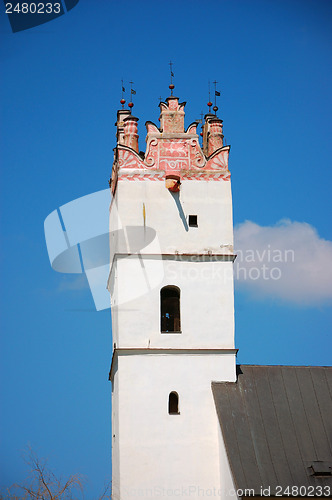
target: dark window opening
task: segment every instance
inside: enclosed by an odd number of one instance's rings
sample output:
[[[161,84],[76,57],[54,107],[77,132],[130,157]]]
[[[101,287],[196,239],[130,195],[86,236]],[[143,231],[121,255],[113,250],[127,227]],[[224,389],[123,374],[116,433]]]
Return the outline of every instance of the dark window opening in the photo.
[[[177,393],[175,392],[171,392],[169,395],[168,409],[168,413],[171,414],[179,414],[179,397]]]
[[[189,226],[192,227],[198,227],[197,216],[198,215],[189,215]]]
[[[160,293],[161,307],[161,332],[167,333],[171,332],[175,332],[180,333],[180,289],[175,286],[167,286],[162,288]]]

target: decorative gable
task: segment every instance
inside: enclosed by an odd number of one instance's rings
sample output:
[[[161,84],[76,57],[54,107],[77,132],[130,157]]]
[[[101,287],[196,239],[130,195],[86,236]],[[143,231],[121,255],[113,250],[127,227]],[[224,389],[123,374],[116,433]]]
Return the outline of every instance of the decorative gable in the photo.
[[[222,180],[227,181],[231,178],[228,168],[228,161],[230,146],[223,146],[222,122],[213,115],[206,115],[206,122],[204,126],[205,155],[199,143],[199,138],[196,131],[197,122],[192,123],[185,132],[184,127],[184,108],[186,103],[179,103],[177,97],[172,96],[167,98],[165,102],[160,102],[160,128],[151,122],[146,122],[147,134],[146,140],[147,144],[145,154],[138,153],[137,140],[137,118],[129,116],[125,121],[129,124],[125,127],[124,135],[125,139],[117,144],[111,179],[112,192],[114,193],[118,179],[137,180],[149,179],[154,180],[166,180],[166,187],[174,191],[178,191],[182,180]]]

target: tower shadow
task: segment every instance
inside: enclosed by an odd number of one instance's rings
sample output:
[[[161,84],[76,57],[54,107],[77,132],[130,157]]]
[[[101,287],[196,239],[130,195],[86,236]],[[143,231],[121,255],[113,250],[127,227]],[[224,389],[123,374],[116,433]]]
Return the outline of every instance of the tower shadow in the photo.
[[[174,200],[176,204],[179,214],[180,217],[183,223],[185,230],[188,231],[189,229],[185,215],[181,204],[180,198],[180,194],[181,193],[177,192],[174,193],[170,191],[170,193]]]

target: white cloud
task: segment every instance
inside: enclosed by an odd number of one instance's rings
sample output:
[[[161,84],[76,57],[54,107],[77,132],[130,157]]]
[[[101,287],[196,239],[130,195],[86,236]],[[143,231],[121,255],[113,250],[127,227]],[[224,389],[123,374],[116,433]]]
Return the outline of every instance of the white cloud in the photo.
[[[316,305],[332,300],[332,242],[320,238],[315,228],[307,223],[285,220],[281,220],[274,226],[263,227],[250,221],[245,222],[235,227],[235,252],[238,256],[235,262],[235,278],[239,288],[248,290],[258,297],[268,296],[299,304]]]

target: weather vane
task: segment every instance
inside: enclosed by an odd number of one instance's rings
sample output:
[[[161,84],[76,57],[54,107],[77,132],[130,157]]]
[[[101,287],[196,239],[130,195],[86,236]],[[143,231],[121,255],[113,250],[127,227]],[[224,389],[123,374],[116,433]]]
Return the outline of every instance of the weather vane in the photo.
[[[214,83],[215,89],[215,106],[213,108],[214,113],[215,111],[215,116],[218,110],[218,108],[216,104],[216,97],[219,96],[220,96],[220,92],[216,90],[216,86],[218,82],[216,81],[212,82]]]
[[[170,61],[169,64],[170,68],[170,72],[171,82],[169,86],[169,87],[171,91],[171,97],[173,94],[173,90],[175,86],[174,87],[173,80],[174,74],[172,69],[173,65],[172,61]]]
[[[209,108],[209,113],[211,113],[211,107],[213,103],[211,102],[211,98],[210,93],[211,95],[210,88],[210,81],[208,81],[208,85],[209,91],[208,90],[209,96],[209,100],[207,104]]]
[[[125,90],[124,86],[123,79],[121,79],[122,89],[121,94],[121,98],[120,102],[122,106],[122,109],[124,109],[124,105],[126,101],[125,102],[124,96]]]
[[[132,108],[133,108],[134,105],[132,96],[135,95],[136,95],[136,91],[132,88],[132,86],[134,82],[132,81],[129,82],[131,87],[130,94],[130,102],[128,104],[129,107]]]

